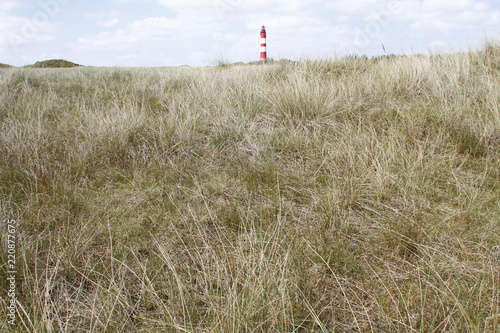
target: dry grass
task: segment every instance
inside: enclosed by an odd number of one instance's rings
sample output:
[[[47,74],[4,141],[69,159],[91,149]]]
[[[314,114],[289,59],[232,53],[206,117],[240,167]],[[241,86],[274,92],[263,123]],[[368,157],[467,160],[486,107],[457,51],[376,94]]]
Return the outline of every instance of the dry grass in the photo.
[[[18,220],[18,332],[499,332],[500,324],[500,47],[490,42],[479,52],[424,57],[348,58],[318,61],[276,62],[260,66],[224,66],[200,69],[5,69],[0,72],[0,193],[2,217]],[[5,318],[7,304],[4,296],[0,302],[0,318]],[[1,277],[5,277],[5,249],[3,245]],[[9,325],[2,320],[0,330],[9,331]]]

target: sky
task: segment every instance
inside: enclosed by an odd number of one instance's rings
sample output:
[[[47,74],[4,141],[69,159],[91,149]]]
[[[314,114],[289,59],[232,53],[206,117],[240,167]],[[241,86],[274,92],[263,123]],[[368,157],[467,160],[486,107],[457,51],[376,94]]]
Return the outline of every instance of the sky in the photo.
[[[135,67],[178,66],[182,65],[197,66],[213,65],[222,62],[246,62],[260,60],[260,26],[265,25],[267,33],[267,56],[274,59],[322,58],[352,54],[372,56],[387,54],[424,54],[456,51],[479,47],[484,40],[500,41],[500,0],[333,0],[329,1],[307,0],[6,0],[0,0],[0,63],[21,66],[49,59],[63,59],[87,66],[118,66]]]

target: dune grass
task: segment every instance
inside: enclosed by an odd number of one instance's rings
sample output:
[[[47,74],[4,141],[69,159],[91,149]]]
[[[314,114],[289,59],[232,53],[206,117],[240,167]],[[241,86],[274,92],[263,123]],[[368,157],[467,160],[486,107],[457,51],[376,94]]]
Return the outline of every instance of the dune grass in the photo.
[[[351,57],[327,60],[270,63],[260,66],[233,66],[179,69],[5,69],[0,71],[0,207],[4,231],[6,218],[17,220],[18,316],[15,329],[2,319],[0,331],[25,332],[499,332],[500,321],[500,46],[489,42],[481,51],[431,56],[402,56],[371,59]],[[6,239],[1,232],[2,282],[6,274]],[[7,299],[1,289],[0,318],[6,318]]]
[[[30,68],[69,68],[80,67],[81,65],[65,60],[61,59],[50,59],[52,60],[39,61],[34,64],[25,66],[23,67]]]

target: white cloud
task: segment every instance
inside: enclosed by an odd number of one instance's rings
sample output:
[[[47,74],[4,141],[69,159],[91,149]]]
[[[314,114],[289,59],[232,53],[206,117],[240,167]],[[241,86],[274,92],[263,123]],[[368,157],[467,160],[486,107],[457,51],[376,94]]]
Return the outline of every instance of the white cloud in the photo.
[[[372,41],[385,34],[402,34],[409,38],[432,39],[439,35],[441,39],[445,36],[457,36],[464,33],[471,37],[485,31],[498,31],[499,22],[499,10],[492,9],[491,1],[485,0],[385,0],[361,0],[357,1],[335,0],[328,3],[327,8],[333,12],[343,15],[348,15],[352,18],[357,16],[365,18],[363,23],[359,21],[356,23],[360,33]]]
[[[324,6],[324,1],[318,0],[311,0],[307,1],[299,0],[276,0],[272,1],[264,0],[213,0],[209,1],[191,0],[155,0],[161,5],[171,10],[181,16],[186,15],[213,19],[217,19],[221,23],[226,23],[231,20],[234,16],[239,17],[242,15],[250,15],[257,14],[261,16],[274,16],[287,15],[290,13],[300,14],[304,15],[312,8],[317,8],[317,5]]]
[[[2,3],[0,9],[0,16],[3,14],[5,14],[15,8],[18,7],[18,2],[11,0],[2,0]]]
[[[103,20],[116,17],[120,15],[121,13],[117,11],[100,11],[98,12],[84,12],[80,14],[82,16],[87,19],[95,21]]]
[[[53,40],[56,32],[60,26],[54,22],[54,18],[60,12],[62,5],[58,2],[52,3],[40,2],[38,10],[25,16],[17,15],[11,13],[12,9],[20,7],[22,3],[9,0],[2,0],[2,4],[0,10],[0,46],[16,50],[19,46],[27,44],[46,42]]]
[[[376,11],[385,10],[392,8],[396,2],[395,0],[358,0],[354,1],[346,0],[334,0],[330,1],[326,4],[326,8],[335,12],[340,13],[344,15],[365,15]]]
[[[217,1],[210,1],[188,0],[156,0],[159,4],[175,12],[179,16],[196,14],[197,16],[202,17],[213,16],[215,11],[215,6]]]
[[[449,35],[459,33],[476,33],[500,23],[498,20],[492,20],[492,15],[498,15],[499,11],[491,10],[486,2],[482,1],[466,0],[444,1],[446,0],[427,0],[419,1],[413,0],[404,2],[402,14],[394,19],[411,22],[410,31],[410,36],[429,36],[433,34],[444,34]]]
[[[425,15],[431,16],[436,19],[443,18],[456,18],[456,15],[465,12],[472,12],[486,14],[490,13],[490,8],[484,1],[474,0],[457,0],[453,1],[437,0],[406,0],[401,3],[401,12],[398,18],[401,19],[417,19]]]
[[[429,12],[444,11],[448,12],[452,12],[461,11],[469,9],[478,10],[483,10],[487,7],[485,4],[475,0],[456,0],[452,1],[446,0],[422,0],[420,5],[424,12]]]
[[[106,28],[110,28],[114,26],[119,22],[118,18],[112,18],[112,19],[102,22],[103,21],[98,21],[98,26]]]
[[[436,51],[438,52],[442,50],[447,46],[445,42],[440,40],[436,40],[427,44],[427,48],[432,51]]]
[[[4,17],[0,20],[0,46],[12,48],[16,48],[21,45],[24,44],[36,42],[36,43],[49,41],[54,38],[53,32],[57,29],[57,25],[47,21],[39,21],[35,19],[30,19],[23,17],[11,15]]]
[[[96,35],[78,38],[76,43],[69,45],[73,50],[83,53],[92,53],[96,58],[113,56],[118,63],[131,65],[136,58],[135,65],[154,65],[156,58],[156,63],[165,64],[165,59],[177,59],[172,61],[185,63],[192,52],[203,47],[210,41],[214,31],[216,31],[216,25],[205,19],[187,21],[182,18],[169,18],[161,16],[135,21],[118,30],[102,32]],[[167,51],[168,55],[159,56]],[[201,59],[195,59],[199,63]]]
[[[242,0],[234,2],[238,3],[233,7],[237,8],[241,8],[243,10],[263,10],[274,13],[288,13],[292,12],[297,13],[302,13],[309,8],[316,8],[319,4],[322,6],[324,2],[317,0],[308,1],[294,0],[276,0],[272,2],[265,0],[255,0],[251,1],[247,0],[245,1]],[[228,1],[229,3],[232,1]]]

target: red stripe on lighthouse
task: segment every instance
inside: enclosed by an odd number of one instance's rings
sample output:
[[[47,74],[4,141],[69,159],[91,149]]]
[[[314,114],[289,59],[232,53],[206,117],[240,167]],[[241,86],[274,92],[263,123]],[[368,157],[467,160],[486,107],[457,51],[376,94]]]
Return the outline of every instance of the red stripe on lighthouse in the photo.
[[[261,29],[260,38],[261,36],[260,53],[260,59],[261,61],[265,61],[267,57],[266,46],[266,32],[264,24]]]

